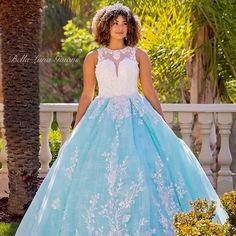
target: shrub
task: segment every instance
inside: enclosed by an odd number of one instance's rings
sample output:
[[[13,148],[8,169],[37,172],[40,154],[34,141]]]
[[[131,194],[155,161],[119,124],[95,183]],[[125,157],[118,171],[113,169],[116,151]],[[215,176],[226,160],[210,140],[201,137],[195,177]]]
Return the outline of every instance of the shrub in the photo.
[[[227,221],[229,225],[229,229],[228,230],[227,235],[231,236],[232,235],[236,235],[236,191],[232,191],[227,193],[226,193],[222,196],[221,200],[223,205],[227,212],[229,216],[229,219]]]
[[[18,227],[18,223],[0,223],[0,236],[14,236]]]
[[[57,157],[62,144],[61,140],[61,136],[59,128],[54,129],[56,130],[50,129],[49,136],[49,146],[52,157],[52,159],[50,163],[50,167],[53,164]],[[42,138],[40,134],[40,144],[41,142],[41,138]],[[70,131],[71,133],[71,130]]]
[[[61,137],[60,130],[57,128],[56,130],[52,130],[51,128],[49,135],[49,145],[52,156],[52,161],[51,159],[50,166],[51,166],[56,159],[58,155],[61,145]]]
[[[199,235],[205,236],[209,235],[221,236],[225,235],[225,227],[223,227],[219,224],[215,222],[212,222],[212,220],[215,214],[214,214],[216,207],[215,203],[212,200],[210,204],[207,200],[205,200],[197,199],[197,200],[190,203],[193,209],[192,211],[184,213],[175,214],[174,219],[174,224],[175,230],[177,235],[182,236],[201,236]]]
[[[222,225],[216,222],[213,222],[213,220],[215,213],[216,206],[214,201],[209,202],[205,200],[198,199],[190,203],[192,210],[188,212],[180,213],[175,214],[173,222],[176,234],[180,236],[223,236],[232,236],[236,235],[236,191],[232,191],[224,194],[221,200],[223,205],[229,216],[226,222]]]

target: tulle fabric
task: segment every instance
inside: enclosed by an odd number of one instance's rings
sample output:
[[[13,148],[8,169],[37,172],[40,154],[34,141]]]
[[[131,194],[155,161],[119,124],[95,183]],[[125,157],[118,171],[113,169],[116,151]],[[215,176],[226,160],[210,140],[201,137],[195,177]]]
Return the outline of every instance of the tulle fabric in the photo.
[[[82,119],[73,131],[70,137],[61,148],[57,159],[42,184],[24,217],[15,236],[86,236],[93,235],[112,236],[161,235],[168,236],[175,235],[172,224],[174,213],[188,211],[190,207],[189,202],[199,198],[216,201],[217,205],[215,220],[222,223],[226,220],[227,216],[216,193],[195,156],[184,142],[176,136],[161,117],[144,97],[139,94],[130,96],[96,97],[90,105]]]

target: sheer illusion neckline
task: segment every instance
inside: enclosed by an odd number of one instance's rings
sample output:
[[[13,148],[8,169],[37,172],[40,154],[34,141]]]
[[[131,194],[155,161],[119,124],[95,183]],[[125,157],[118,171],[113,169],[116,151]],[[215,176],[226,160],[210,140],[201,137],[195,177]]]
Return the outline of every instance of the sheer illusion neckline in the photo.
[[[98,49],[98,64],[104,61],[108,64],[109,63],[110,63],[108,67],[110,71],[111,69],[112,71],[111,67],[114,68],[114,78],[118,79],[119,78],[122,76],[122,78],[124,78],[124,74],[128,63],[132,63],[129,61],[136,62],[135,49],[134,47],[127,46],[125,47],[120,49],[114,50],[106,47],[102,47]],[[104,69],[103,72],[101,73],[104,73]]]
[[[120,49],[111,49],[107,47],[105,47],[102,49],[104,53],[104,54],[111,55],[114,60],[117,61],[124,57],[124,56],[129,54],[132,53],[132,48],[128,46],[125,47]]]

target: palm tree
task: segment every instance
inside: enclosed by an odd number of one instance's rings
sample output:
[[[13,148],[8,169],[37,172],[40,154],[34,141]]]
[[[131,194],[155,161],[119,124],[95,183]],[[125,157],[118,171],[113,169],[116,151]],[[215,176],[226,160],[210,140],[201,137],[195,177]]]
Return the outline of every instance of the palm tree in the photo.
[[[227,0],[223,1],[217,0],[211,1],[200,0],[193,4],[193,10],[194,8],[192,19],[195,25],[196,30],[192,41],[192,47],[196,49],[194,57],[191,58],[191,65],[187,66],[187,70],[190,75],[192,81],[191,100],[194,103],[218,103],[221,101],[227,101],[236,102],[235,90],[236,82],[235,84],[236,72],[236,52],[235,48],[236,44],[236,29],[234,26],[236,19],[234,12],[235,11],[236,1]]]
[[[4,124],[6,132],[7,150],[8,154],[9,186],[9,206],[8,210],[10,214],[23,215],[29,203],[32,199],[37,189],[35,182],[38,175],[39,161],[38,159],[39,147],[39,64],[35,59],[39,52],[42,4],[42,0],[26,0],[18,1],[0,0],[0,7],[1,11],[0,20],[0,26],[2,38],[2,45],[1,49],[4,105]]]

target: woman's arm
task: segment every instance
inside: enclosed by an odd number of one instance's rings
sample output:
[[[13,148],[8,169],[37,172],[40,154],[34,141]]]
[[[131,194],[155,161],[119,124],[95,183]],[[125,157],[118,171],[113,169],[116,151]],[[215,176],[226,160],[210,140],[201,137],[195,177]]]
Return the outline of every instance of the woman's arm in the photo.
[[[140,49],[137,49],[137,53],[136,54],[138,63],[139,61],[140,75],[140,79],[142,88],[144,95],[151,104],[153,107],[163,118],[164,120],[164,116],[158,97],[156,91],[153,85],[151,73],[151,65],[150,60],[148,56],[145,52]]]
[[[94,95],[94,91],[96,83],[95,71],[95,67],[97,58],[97,52],[95,51],[88,53],[84,61],[83,66],[83,89],[82,94],[80,98],[79,104],[77,109],[77,113],[75,121],[74,127],[74,129],[85,113],[89,105],[93,99]]]

